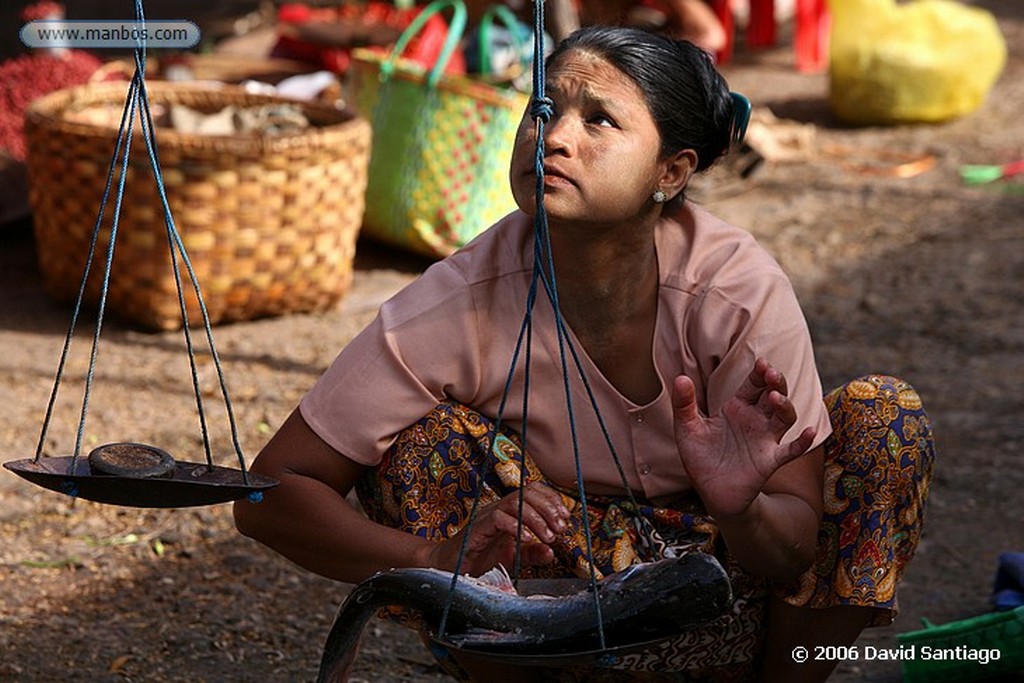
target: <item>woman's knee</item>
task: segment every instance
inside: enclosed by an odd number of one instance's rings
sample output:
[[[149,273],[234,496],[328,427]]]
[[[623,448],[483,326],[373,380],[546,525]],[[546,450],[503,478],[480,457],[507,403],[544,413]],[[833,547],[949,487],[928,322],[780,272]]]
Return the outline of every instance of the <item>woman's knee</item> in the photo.
[[[874,374],[856,378],[838,387],[825,397],[834,431],[826,444],[826,458],[831,462],[856,471],[868,472],[880,464],[879,458],[893,461],[901,469],[912,465],[922,472],[930,472],[935,453],[931,422],[924,408],[919,393],[909,382],[894,376]]]
[[[825,445],[825,511],[840,536],[864,535],[867,527],[876,527],[875,532],[882,535],[916,540],[919,536],[935,458],[935,446],[930,422],[916,390],[904,380],[886,375],[868,375],[849,382],[833,391],[827,398],[834,431]],[[900,554],[912,554],[912,548],[903,550]],[[885,545],[882,540],[876,539],[876,545]]]

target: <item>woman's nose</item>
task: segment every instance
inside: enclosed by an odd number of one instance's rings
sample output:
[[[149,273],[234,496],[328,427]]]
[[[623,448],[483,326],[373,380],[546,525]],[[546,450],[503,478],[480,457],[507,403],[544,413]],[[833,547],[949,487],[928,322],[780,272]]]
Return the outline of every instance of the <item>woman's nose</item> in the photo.
[[[545,124],[544,134],[545,150],[547,154],[563,154],[570,155],[575,151],[577,126],[573,124],[571,117],[555,115]]]

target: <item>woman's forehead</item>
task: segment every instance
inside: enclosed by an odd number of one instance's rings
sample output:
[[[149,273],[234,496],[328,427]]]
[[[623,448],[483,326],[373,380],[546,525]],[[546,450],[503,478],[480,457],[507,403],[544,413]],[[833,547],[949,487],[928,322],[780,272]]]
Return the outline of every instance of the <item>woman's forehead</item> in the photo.
[[[646,104],[644,94],[637,84],[626,74],[602,56],[585,50],[574,49],[565,53],[549,66],[547,73],[547,87],[557,92],[572,90],[600,99],[612,97],[619,99],[627,98],[636,100],[641,104]]]
[[[549,65],[547,72],[549,78],[564,73],[581,74],[585,75],[602,73],[610,71],[624,77],[626,76],[603,56],[595,52],[580,48],[573,48],[563,53]]]

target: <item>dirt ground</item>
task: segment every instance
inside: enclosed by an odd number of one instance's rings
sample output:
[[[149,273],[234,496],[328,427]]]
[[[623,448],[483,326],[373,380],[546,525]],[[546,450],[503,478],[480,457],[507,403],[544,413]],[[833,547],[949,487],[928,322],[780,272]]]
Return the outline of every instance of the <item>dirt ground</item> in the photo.
[[[758,109],[799,124],[808,145],[799,161],[763,163],[748,179],[724,165],[696,184],[691,195],[725,218],[750,228],[791,274],[806,310],[826,386],[869,371],[897,374],[916,384],[934,420],[939,452],[922,543],[900,589],[902,612],[894,626],[865,632],[860,643],[893,648],[897,633],[918,629],[924,616],[937,624],[985,612],[999,553],[1024,550],[1022,499],[1024,472],[1018,461],[1024,440],[1024,187],[1020,180],[969,188],[957,175],[961,164],[1009,162],[1024,156],[1024,3],[992,0],[979,3],[997,14],[1011,52],[1004,74],[980,112],[942,125],[858,128],[839,126],[828,113],[826,76],[797,74],[788,47],[739,57],[724,69],[733,87],[749,95]],[[99,505],[38,489],[4,470],[0,480],[0,681],[300,681],[314,677],[321,644],[348,586],[311,576],[233,531],[229,505],[173,510],[143,510]],[[361,243],[354,286],[337,310],[222,326],[215,330],[246,454],[251,459],[341,347],[372,318],[379,303],[422,271],[424,261]],[[145,334],[109,320],[103,335],[85,445],[132,439],[161,446],[185,460],[203,458],[180,334]],[[33,455],[69,316],[69,308],[51,301],[41,290],[30,223],[0,226],[0,440],[6,461]],[[414,636],[375,621],[357,659],[356,680],[425,682],[444,680]],[[76,338],[47,446],[53,454],[71,452],[91,329],[85,324]],[[883,661],[841,664],[832,681],[898,681],[899,665]],[[932,158],[935,166],[911,178],[893,174],[899,162]],[[214,442],[218,453],[231,453],[229,438],[214,407]]]

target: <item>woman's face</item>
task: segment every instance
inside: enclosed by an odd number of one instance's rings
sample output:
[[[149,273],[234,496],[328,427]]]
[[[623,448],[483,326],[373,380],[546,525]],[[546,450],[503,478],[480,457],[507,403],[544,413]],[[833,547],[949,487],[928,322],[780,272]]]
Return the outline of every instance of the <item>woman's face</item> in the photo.
[[[544,195],[547,214],[554,221],[605,223],[626,221],[649,209],[649,203],[664,169],[659,162],[661,142],[659,133],[640,89],[630,78],[602,58],[577,50],[570,50],[548,69],[545,94],[553,101],[553,115],[545,126]],[[536,125],[526,112],[518,130],[512,159],[510,177],[513,194],[519,207],[530,216],[535,213],[536,172]]]

